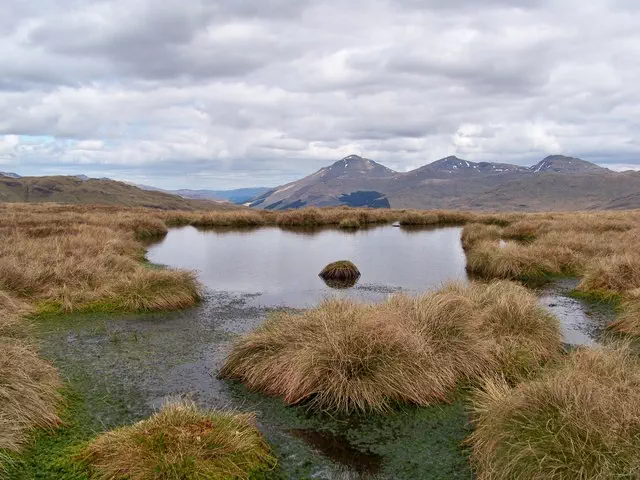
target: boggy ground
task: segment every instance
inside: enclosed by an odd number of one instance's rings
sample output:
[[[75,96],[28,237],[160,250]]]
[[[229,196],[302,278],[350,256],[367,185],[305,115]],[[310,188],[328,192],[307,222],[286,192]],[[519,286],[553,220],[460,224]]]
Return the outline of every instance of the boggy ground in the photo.
[[[338,225],[347,218],[350,226],[398,221],[405,225],[468,224],[463,238],[471,270],[487,278],[525,278],[570,275],[581,277],[581,293],[624,302],[625,311],[616,326],[621,333],[637,334],[637,306],[640,288],[639,261],[634,247],[639,229],[639,212],[617,212],[495,215],[446,212],[356,211],[341,209],[282,212],[195,213],[51,205],[4,205],[0,217],[0,339],[3,343],[0,358],[4,366],[0,395],[4,395],[0,457],[11,478],[83,478],[87,473],[70,460],[95,433],[142,418],[168,392],[153,391],[154,380],[163,382],[171,373],[184,382],[184,355],[194,355],[198,342],[160,342],[161,346],[144,345],[136,330],[127,330],[139,321],[148,322],[149,332],[162,332],[162,318],[135,317],[123,322],[110,316],[105,330],[73,339],[78,328],[101,328],[95,318],[118,312],[181,309],[198,302],[202,292],[191,273],[159,269],[145,263],[142,239],[164,235],[169,225],[198,225],[257,226],[274,223],[282,227]],[[469,432],[462,403],[457,399],[451,406],[416,409],[404,407],[391,416],[373,416],[354,427],[351,422],[306,416],[303,409],[285,409],[275,400],[248,394],[239,386],[228,385],[214,395],[262,412],[263,419],[280,418],[273,423],[259,419],[267,436],[278,451],[286,475],[295,478],[324,474],[313,470],[324,464],[328,470],[335,467],[329,460],[310,460],[314,454],[298,438],[315,438],[320,450],[330,448],[309,430],[349,435],[354,450],[367,453],[361,463],[376,466],[375,456],[381,448],[387,450],[379,475],[394,478],[419,478],[433,467],[431,478],[469,477],[466,455],[458,444]],[[60,381],[52,366],[38,357],[33,335],[27,332],[24,316],[36,313],[39,326],[67,323],[73,327],[44,337],[43,354],[60,369],[67,384],[62,404],[56,391]],[[597,368],[574,375],[560,367],[550,379],[563,386],[574,380],[578,386],[601,373]],[[479,448],[484,439],[478,434],[472,447],[484,458],[473,460],[482,475],[491,478],[493,449]],[[182,356],[176,373],[159,368],[159,356],[169,358]],[[448,435],[453,442],[436,456],[429,443]],[[109,383],[122,368],[138,381],[128,384]],[[82,357],[92,346],[108,344],[113,353]],[[59,355],[48,349],[47,338],[73,352],[74,356]],[[501,390],[493,405],[497,408],[521,390]],[[637,428],[637,418],[630,414],[620,423],[623,433]],[[45,315],[88,311],[86,319]],[[398,428],[398,422],[409,429],[391,439],[387,427]],[[124,343],[120,334],[130,335],[134,348],[117,351]],[[615,465],[608,470],[633,475],[626,463]],[[189,383],[190,387],[212,375],[196,368],[198,380]],[[27,439],[30,447],[22,457],[11,453],[23,447]],[[638,445],[630,442],[625,454],[633,458]],[[574,471],[556,478],[606,478],[601,476],[571,476]],[[32,427],[48,428],[29,440]],[[76,358],[87,358],[86,367],[79,368]],[[16,402],[16,392],[33,403]],[[204,356],[210,365],[222,360]],[[408,448],[407,441],[420,445],[417,449]],[[110,324],[127,325],[121,332]],[[424,443],[416,439],[416,432],[422,432]],[[200,331],[196,340],[210,338]],[[526,405],[515,416],[527,414]],[[22,408],[6,410],[8,405],[18,405]],[[25,359],[29,358],[29,369],[23,368]],[[618,378],[630,378],[624,370]],[[570,401],[566,411],[577,407]],[[224,333],[214,328],[210,335]]]
[[[205,293],[204,301],[197,307],[182,312],[134,314],[121,316],[93,314],[48,317],[37,320],[42,354],[58,367],[70,390],[64,394],[75,409],[68,421],[74,427],[59,431],[54,435],[43,434],[32,449],[27,450],[24,464],[10,471],[11,477],[16,479],[49,478],[85,479],[87,474],[68,461],[69,455],[97,433],[146,418],[169,397],[186,395],[203,408],[235,409],[257,413],[258,425],[277,455],[281,470],[274,472],[274,478],[302,479],[377,478],[384,479],[407,478],[470,478],[468,453],[459,446],[470,431],[462,396],[453,398],[453,404],[425,408],[403,407],[391,414],[343,417],[313,415],[304,407],[289,408],[279,400],[248,392],[241,384],[217,379],[215,374],[222,366],[234,338],[254,330],[272,311],[256,306],[253,298],[222,293]]]

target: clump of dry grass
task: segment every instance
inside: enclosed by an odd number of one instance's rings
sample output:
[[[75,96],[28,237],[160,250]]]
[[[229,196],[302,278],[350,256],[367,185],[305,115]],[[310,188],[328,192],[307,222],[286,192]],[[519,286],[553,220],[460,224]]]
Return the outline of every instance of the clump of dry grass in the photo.
[[[477,218],[478,216],[469,212],[457,211],[431,210],[426,211],[416,210],[409,210],[402,213],[398,220],[401,226],[425,226],[448,225],[463,225]]]
[[[550,248],[545,248],[535,243],[526,245],[522,245],[515,242],[509,242],[502,245],[496,240],[484,240],[476,242],[466,251],[468,271],[484,278],[496,278],[515,279],[532,278],[552,274],[571,273],[574,260],[573,254],[571,250],[562,247]]]
[[[634,298],[625,301],[621,307],[621,311],[615,321],[609,325],[609,328],[619,333],[637,337],[640,337],[640,299]]]
[[[266,213],[260,213],[256,211],[239,211],[237,212],[209,212],[198,217],[192,220],[190,224],[197,227],[227,227],[244,228],[257,227],[265,225],[269,222],[269,218]]]
[[[31,311],[29,305],[13,297],[6,292],[0,291],[0,475],[2,471],[2,451],[19,451],[23,444],[27,433],[34,427],[49,428],[55,427],[59,422],[56,412],[56,406],[59,400],[57,390],[60,385],[58,374],[52,366],[38,357],[36,348],[27,340],[30,335],[30,325],[21,317]]]
[[[240,379],[251,389],[282,397],[289,405],[304,402],[317,409],[341,412],[387,410],[400,401],[422,405],[448,401],[460,381],[472,381],[496,371],[504,371],[515,381],[538,367],[559,350],[560,336],[557,321],[540,310],[533,295],[524,289],[504,283],[494,285],[450,286],[420,297],[394,296],[386,303],[369,305],[343,300],[331,300],[300,314],[280,313],[273,316],[261,327],[236,343],[221,372],[222,377]],[[533,352],[524,356],[525,346],[532,348]],[[512,301],[519,302],[520,307],[510,307]]]
[[[25,440],[26,435],[33,427],[52,428],[58,425],[59,419],[56,413],[56,407],[59,400],[58,389],[61,385],[57,372],[53,367],[39,357],[35,348],[27,343],[12,338],[0,337],[0,450],[19,451]]]
[[[582,291],[591,292],[599,292],[605,295],[609,295],[624,294],[636,289],[640,288],[640,253],[627,253],[615,254],[607,257],[594,259],[587,265],[581,282],[578,288]]]
[[[510,224],[492,228],[480,226],[477,222],[489,223],[487,218],[476,217],[474,224],[465,225],[462,237],[463,245],[467,254],[469,270],[489,278],[517,278],[543,276],[553,274],[568,274],[583,277],[580,288],[583,292],[602,294],[606,296],[621,295],[640,287],[640,261],[635,247],[640,231],[640,211],[622,212],[576,212],[533,214],[522,214],[509,218]],[[516,240],[500,245],[499,239]]]
[[[137,210],[73,209],[65,210],[60,207],[28,206],[13,205],[4,209],[16,214],[3,216],[0,225],[0,288],[23,301],[40,306],[43,310],[55,312],[68,312],[91,309],[107,310],[156,309],[182,308],[197,303],[199,286],[194,276],[181,271],[152,269],[143,264],[144,248],[139,240],[166,233],[167,228],[164,222],[150,212]],[[34,236],[33,228],[38,225],[42,228]],[[48,229],[45,236],[42,229]]]
[[[597,349],[580,349],[533,381],[522,383],[513,389],[501,378],[490,380],[473,396],[472,417],[475,429],[469,440],[472,450],[472,460],[479,480],[544,479],[567,480],[571,479],[606,480],[614,478],[639,478],[640,471],[640,361],[627,345]]]
[[[487,241],[497,243],[502,237],[503,229],[496,225],[489,225],[477,223],[473,223],[466,226],[463,230],[461,237],[462,245],[465,251],[471,248],[481,241]]]
[[[357,280],[361,274],[356,265],[349,261],[343,260],[329,263],[319,274],[319,276],[326,280],[341,281],[350,281]]]
[[[167,480],[200,479],[249,479],[251,475],[272,470],[277,463],[256,427],[253,414],[242,414],[219,411],[201,411],[191,402],[182,401],[169,403],[148,419],[103,434],[91,442],[80,456],[92,472],[92,478],[107,480],[126,478],[132,480],[162,479]]]
[[[502,375],[512,383],[534,376],[550,361],[558,358],[562,348],[561,343],[562,334],[559,322],[551,313],[539,306],[536,296],[524,287],[515,283],[503,281],[486,284],[475,284],[469,288],[469,292],[480,313],[481,328],[485,330],[496,345],[493,350],[498,360]]]
[[[349,217],[351,218],[346,218],[342,219],[338,225],[339,228],[348,230],[351,229],[357,229],[361,227],[361,225],[357,218]]]

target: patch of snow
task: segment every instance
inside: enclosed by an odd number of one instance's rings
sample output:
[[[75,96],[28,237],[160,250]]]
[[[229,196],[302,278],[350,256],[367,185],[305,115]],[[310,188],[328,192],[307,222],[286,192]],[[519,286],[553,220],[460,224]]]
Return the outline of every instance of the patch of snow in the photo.
[[[294,187],[295,185],[296,184],[292,184],[288,186],[286,186],[284,187],[279,189],[274,192],[274,195],[280,193],[281,193],[290,189]]]

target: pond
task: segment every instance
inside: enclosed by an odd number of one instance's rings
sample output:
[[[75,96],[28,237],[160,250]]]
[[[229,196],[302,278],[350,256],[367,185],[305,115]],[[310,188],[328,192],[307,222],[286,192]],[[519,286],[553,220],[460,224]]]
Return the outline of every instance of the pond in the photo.
[[[149,246],[148,259],[154,263],[195,270],[205,287],[205,300],[196,307],[182,312],[118,316],[85,315],[41,321],[42,352],[85,397],[96,431],[133,422],[149,415],[169,397],[189,397],[205,408],[231,408],[256,412],[258,425],[274,448],[286,479],[472,479],[467,452],[461,445],[470,432],[465,404],[460,398],[452,404],[424,408],[404,407],[389,415],[356,416],[345,419],[311,415],[302,407],[286,407],[280,400],[249,392],[240,384],[220,380],[215,376],[222,366],[234,338],[259,326],[273,309],[310,307],[330,295],[346,296],[367,301],[378,301],[397,291],[419,294],[449,281],[468,281],[465,256],[460,243],[460,227],[413,231],[388,226],[349,232],[336,230],[290,231],[277,229],[200,231],[190,227],[172,230],[161,242]],[[601,318],[582,302],[567,297],[576,284],[569,281],[539,289],[540,303],[560,316],[567,343],[590,343],[597,337]],[[348,289],[331,289],[317,275],[327,263],[344,259],[353,260],[363,273],[357,285]]]
[[[389,293],[401,291],[420,293],[449,281],[466,280],[466,260],[460,241],[461,228],[410,231],[386,226],[349,232],[332,229],[317,231],[295,231],[272,228],[245,231],[239,230],[215,230],[203,231],[190,227],[172,230],[161,243],[150,248],[147,256],[150,262],[197,271],[201,282],[212,291],[223,291],[258,295],[255,300],[264,306],[310,307],[329,295],[344,295],[374,300],[384,299]],[[361,270],[361,276],[355,288],[343,291],[328,287],[318,275],[327,264],[339,260],[351,260]]]

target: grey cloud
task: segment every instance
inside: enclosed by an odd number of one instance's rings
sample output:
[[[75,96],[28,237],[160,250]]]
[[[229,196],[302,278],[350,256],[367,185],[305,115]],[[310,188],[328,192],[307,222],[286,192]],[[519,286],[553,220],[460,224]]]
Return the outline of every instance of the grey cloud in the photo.
[[[0,19],[0,158],[2,170],[68,172],[155,179],[164,184],[218,187],[281,183],[310,172],[346,154],[357,151],[401,171],[453,153],[474,160],[510,161],[529,164],[550,152],[562,152],[609,164],[640,164],[640,90],[638,86],[640,46],[640,8],[629,0],[598,0],[586,6],[576,0],[490,0],[481,6],[469,0],[329,0],[322,2],[283,0],[170,0],[158,3],[147,0],[35,0],[31,2],[9,0]]]

